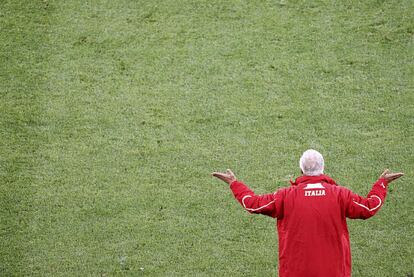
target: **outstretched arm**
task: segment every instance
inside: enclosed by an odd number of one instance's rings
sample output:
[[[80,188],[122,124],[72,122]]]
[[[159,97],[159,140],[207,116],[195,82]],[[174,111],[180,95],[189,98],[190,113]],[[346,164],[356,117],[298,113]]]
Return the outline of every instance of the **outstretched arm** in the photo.
[[[353,218],[366,219],[375,215],[380,208],[384,202],[387,192],[387,187],[389,183],[403,176],[403,173],[391,173],[387,168],[381,175],[379,179],[375,182],[371,190],[366,198],[347,190],[345,197],[346,213],[347,218]]]
[[[251,213],[255,213],[267,215],[272,217],[276,217],[276,212],[275,197],[276,193],[272,194],[257,195],[246,185],[242,182],[238,181],[232,171],[228,169],[226,173],[214,172],[212,175],[229,184],[234,196],[247,211]]]

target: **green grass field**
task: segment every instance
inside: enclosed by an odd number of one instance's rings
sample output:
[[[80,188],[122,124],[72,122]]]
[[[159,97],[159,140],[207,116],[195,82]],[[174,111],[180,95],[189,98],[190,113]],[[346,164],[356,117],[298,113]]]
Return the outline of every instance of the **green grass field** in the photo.
[[[326,172],[340,183],[364,195],[385,167],[407,175],[393,184],[382,210],[369,221],[349,221],[353,255],[353,276],[411,276],[414,272],[414,183],[414,3],[408,0],[328,1],[269,0],[255,1],[171,1],[106,1],[2,0],[0,7],[0,276],[277,276],[277,239],[272,218],[248,215],[233,198],[227,187],[210,176],[210,172],[230,168],[258,193],[271,192],[287,184],[290,175],[299,176],[298,159],[306,148],[315,148],[325,156]]]

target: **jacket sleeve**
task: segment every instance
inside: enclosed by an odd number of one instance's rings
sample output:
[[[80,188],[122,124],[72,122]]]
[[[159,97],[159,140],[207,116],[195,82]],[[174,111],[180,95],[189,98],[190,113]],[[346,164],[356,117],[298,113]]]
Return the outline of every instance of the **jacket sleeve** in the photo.
[[[271,194],[257,195],[247,186],[243,182],[235,181],[231,183],[230,187],[232,191],[234,196],[243,207],[250,213],[263,214],[274,218],[277,217],[276,196],[277,192]]]
[[[388,183],[386,179],[381,178],[374,183],[371,190],[368,194],[366,198],[359,195],[347,189],[344,194],[344,200],[346,217],[353,219],[366,219],[371,217],[376,214],[384,202],[387,192],[387,187]]]

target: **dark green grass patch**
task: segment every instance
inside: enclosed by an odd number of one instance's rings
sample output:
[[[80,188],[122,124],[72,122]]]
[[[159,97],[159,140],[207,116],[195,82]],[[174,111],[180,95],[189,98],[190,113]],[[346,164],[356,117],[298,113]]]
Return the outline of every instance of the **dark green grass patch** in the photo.
[[[388,199],[377,216],[367,221],[350,221],[354,276],[404,276],[413,272],[413,191],[412,186],[414,102],[413,85],[413,7],[410,1],[369,1],[365,2],[245,1],[126,1],[45,1],[29,3],[2,2],[0,14],[1,28],[1,133],[0,144],[1,204],[1,245],[0,268],[3,275],[67,276],[275,276],[277,271],[277,242],[273,219],[249,215],[235,202],[227,188],[210,177],[210,171],[231,168],[258,193],[265,193],[286,185],[292,175],[298,176],[298,158],[306,148],[316,148],[324,154],[328,173],[340,183],[364,195],[384,168],[405,171],[406,177],[391,185]]]

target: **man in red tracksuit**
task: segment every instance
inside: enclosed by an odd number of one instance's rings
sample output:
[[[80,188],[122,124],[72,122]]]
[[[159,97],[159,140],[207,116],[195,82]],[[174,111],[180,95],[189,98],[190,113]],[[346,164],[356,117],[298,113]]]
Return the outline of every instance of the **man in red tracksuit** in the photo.
[[[354,193],[350,190],[337,184],[330,177],[323,175],[324,163],[322,155],[316,151],[311,149],[304,152],[300,160],[300,167],[303,175],[295,180],[290,187],[282,188],[271,194],[257,195],[242,182],[237,180],[233,173],[229,170],[225,173],[213,172],[214,176],[228,183],[235,197],[248,212],[263,214],[277,219],[277,225],[279,240],[279,277],[351,277],[351,257],[349,236],[346,218],[357,219],[366,219],[376,214],[382,205],[386,196],[388,183],[404,175],[402,173],[391,173],[386,169],[374,185],[366,198]]]

